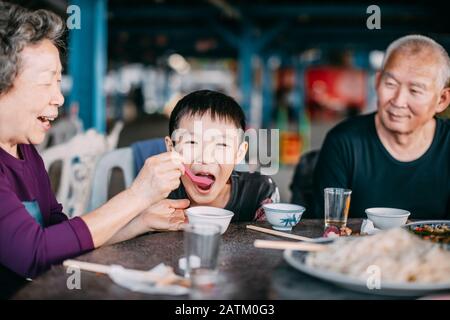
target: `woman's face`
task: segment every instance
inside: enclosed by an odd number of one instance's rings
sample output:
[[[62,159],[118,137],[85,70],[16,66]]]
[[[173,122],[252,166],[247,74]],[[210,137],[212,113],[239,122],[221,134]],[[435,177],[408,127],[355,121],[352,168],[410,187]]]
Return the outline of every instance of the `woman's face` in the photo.
[[[62,69],[58,49],[48,40],[44,40],[34,45],[30,45],[24,48],[20,54],[21,65],[17,76],[14,81],[12,88],[0,97],[0,143],[10,145],[15,145],[20,143],[27,144],[38,144],[43,141],[46,133],[51,128],[51,123],[58,115],[58,109],[65,101],[60,89],[61,75]]]

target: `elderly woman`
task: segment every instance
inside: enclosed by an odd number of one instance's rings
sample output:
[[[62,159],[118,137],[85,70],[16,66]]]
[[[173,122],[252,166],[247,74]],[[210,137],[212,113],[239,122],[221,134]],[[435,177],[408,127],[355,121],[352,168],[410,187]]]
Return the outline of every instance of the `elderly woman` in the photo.
[[[103,245],[125,240],[152,230],[178,230],[184,221],[183,209],[189,205],[187,200],[164,200],[170,192],[178,187],[184,170],[179,154],[166,153],[148,159],[131,187],[116,196],[99,208],[85,215],[68,220],[53,193],[41,158],[33,145],[41,143],[52,122],[58,115],[58,108],[65,102],[60,91],[61,65],[57,45],[64,28],[61,18],[47,11],[41,10],[32,12],[15,5],[0,2],[0,287],[0,296],[6,297],[25,278],[34,277],[57,263]]]

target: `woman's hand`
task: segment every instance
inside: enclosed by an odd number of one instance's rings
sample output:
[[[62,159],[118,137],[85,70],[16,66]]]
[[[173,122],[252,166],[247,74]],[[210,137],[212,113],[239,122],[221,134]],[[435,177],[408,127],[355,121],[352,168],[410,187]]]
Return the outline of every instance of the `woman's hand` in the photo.
[[[186,220],[184,210],[188,207],[190,203],[188,199],[175,200],[169,199],[164,199],[155,204],[151,206],[141,213],[141,217],[146,227],[150,231],[177,231],[181,229]]]
[[[175,152],[168,152],[147,159],[143,167],[130,188],[120,193],[92,212],[84,215],[81,218],[86,224],[91,234],[95,248],[109,242],[109,244],[128,239],[142,233],[149,231],[143,223],[141,219],[143,210],[147,210],[151,206],[157,203],[168,196],[171,191],[177,188],[180,184],[180,178],[185,169],[179,154]],[[168,218],[167,211],[156,211],[156,216],[149,214],[145,214],[146,220],[150,226],[155,228],[172,229],[179,226],[181,218],[180,212],[172,213],[172,217]],[[179,208],[172,209],[174,211]]]
[[[184,173],[185,168],[182,162],[182,157],[176,152],[168,152],[148,158],[134,181],[129,190],[136,196],[144,201],[146,207],[150,206],[167,197],[171,191],[177,189],[180,184],[180,178]]]

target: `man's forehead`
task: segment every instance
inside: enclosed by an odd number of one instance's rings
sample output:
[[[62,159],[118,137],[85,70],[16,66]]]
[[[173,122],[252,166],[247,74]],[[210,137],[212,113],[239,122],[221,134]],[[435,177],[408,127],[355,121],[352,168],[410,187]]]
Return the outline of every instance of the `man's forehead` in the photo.
[[[428,64],[415,63],[412,61],[401,61],[396,63],[394,62],[387,64],[385,68],[382,72],[383,76],[391,78],[398,82],[406,83],[417,86],[424,87],[428,86],[437,80],[439,72],[435,64],[427,63]]]

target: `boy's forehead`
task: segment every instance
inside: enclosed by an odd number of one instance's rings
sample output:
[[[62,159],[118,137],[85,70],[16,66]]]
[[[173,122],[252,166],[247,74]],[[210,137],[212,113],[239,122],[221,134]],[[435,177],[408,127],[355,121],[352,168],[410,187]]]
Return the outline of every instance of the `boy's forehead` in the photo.
[[[222,117],[216,116],[212,117],[210,113],[211,112],[207,112],[202,115],[198,114],[188,114],[181,117],[177,127],[180,129],[185,129],[190,130],[201,125],[204,129],[207,128],[213,128],[217,129],[221,131],[230,130],[238,130],[234,122],[229,119]]]

